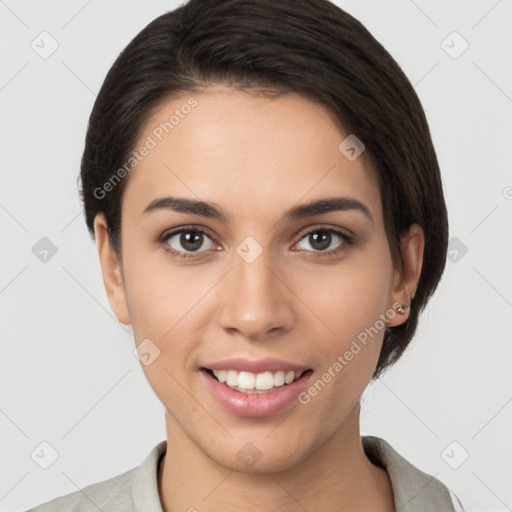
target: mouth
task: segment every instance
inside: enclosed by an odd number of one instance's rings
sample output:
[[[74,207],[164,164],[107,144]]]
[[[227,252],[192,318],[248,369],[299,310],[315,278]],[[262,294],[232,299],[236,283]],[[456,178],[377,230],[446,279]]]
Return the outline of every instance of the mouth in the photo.
[[[274,371],[267,371],[259,373],[255,373],[246,371],[239,371],[232,369],[213,369],[201,367],[201,370],[209,374],[211,378],[231,389],[242,393],[251,394],[263,394],[275,392],[287,386],[312,373],[312,369],[293,371],[286,371],[282,370]]]
[[[258,418],[271,417],[299,404],[298,397],[307,387],[312,377],[313,370],[304,366],[276,359],[253,361],[241,358],[233,358],[224,361],[220,361],[199,367],[200,381],[204,384],[205,388],[221,407],[230,414],[237,416]]]

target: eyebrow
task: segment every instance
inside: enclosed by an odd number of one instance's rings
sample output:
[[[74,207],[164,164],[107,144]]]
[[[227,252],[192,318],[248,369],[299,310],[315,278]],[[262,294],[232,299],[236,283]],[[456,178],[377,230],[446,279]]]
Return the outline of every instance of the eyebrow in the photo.
[[[375,222],[368,207],[360,201],[353,197],[342,197],[324,198],[295,206],[288,210],[284,215],[284,219],[291,221],[329,212],[354,210],[362,212],[370,221]],[[145,209],[142,215],[159,210],[169,210],[180,213],[188,213],[218,220],[224,223],[228,223],[230,218],[220,207],[213,203],[188,198],[166,197],[154,199]]]

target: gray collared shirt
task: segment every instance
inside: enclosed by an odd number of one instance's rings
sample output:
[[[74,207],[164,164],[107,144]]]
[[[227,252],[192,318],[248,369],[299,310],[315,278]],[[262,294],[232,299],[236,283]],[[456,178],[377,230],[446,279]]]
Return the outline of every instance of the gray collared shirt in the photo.
[[[168,447],[165,440],[157,444],[150,452],[141,465],[117,476],[85,487],[79,491],[54,499],[31,509],[27,512],[111,512],[163,512],[159,498],[158,487],[158,470],[159,464]],[[432,476],[421,471],[405,459],[384,440],[374,436],[362,436],[362,443],[366,454],[373,463],[384,468],[389,475],[394,495],[395,508],[397,512],[464,512],[460,501],[444,484]]]

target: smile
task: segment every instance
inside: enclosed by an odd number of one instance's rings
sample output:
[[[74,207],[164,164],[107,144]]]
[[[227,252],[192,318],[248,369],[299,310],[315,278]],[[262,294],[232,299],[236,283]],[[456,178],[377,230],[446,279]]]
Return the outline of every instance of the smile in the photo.
[[[286,371],[281,370],[274,372],[268,371],[256,374],[248,371],[226,370],[213,370],[207,369],[218,381],[235,390],[246,393],[264,393],[271,392],[279,387],[290,384],[300,378],[304,371]]]
[[[267,371],[256,373],[245,371],[202,368],[199,373],[200,379],[213,398],[229,413],[237,416],[254,417],[269,417],[284,411],[295,404],[299,404],[298,397],[306,388],[313,372],[309,369]]]

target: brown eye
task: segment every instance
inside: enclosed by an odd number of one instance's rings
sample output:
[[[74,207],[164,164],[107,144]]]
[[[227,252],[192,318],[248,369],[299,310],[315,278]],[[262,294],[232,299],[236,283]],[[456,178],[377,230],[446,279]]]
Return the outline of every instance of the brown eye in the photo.
[[[324,251],[328,248],[331,243],[332,235],[325,231],[319,231],[309,235],[309,239],[308,240],[312,247],[316,250]]]
[[[319,228],[317,229],[306,232],[298,243],[299,248],[303,249],[315,256],[325,256],[335,254],[342,251],[355,243],[353,236],[334,228]],[[306,247],[299,247],[302,242],[307,242],[310,248]]]
[[[204,252],[198,250],[203,247],[206,241],[206,250],[211,249],[213,243],[209,237],[203,231],[196,229],[183,229],[171,233],[165,237],[163,241],[170,246],[172,251],[179,253],[186,252]]]

